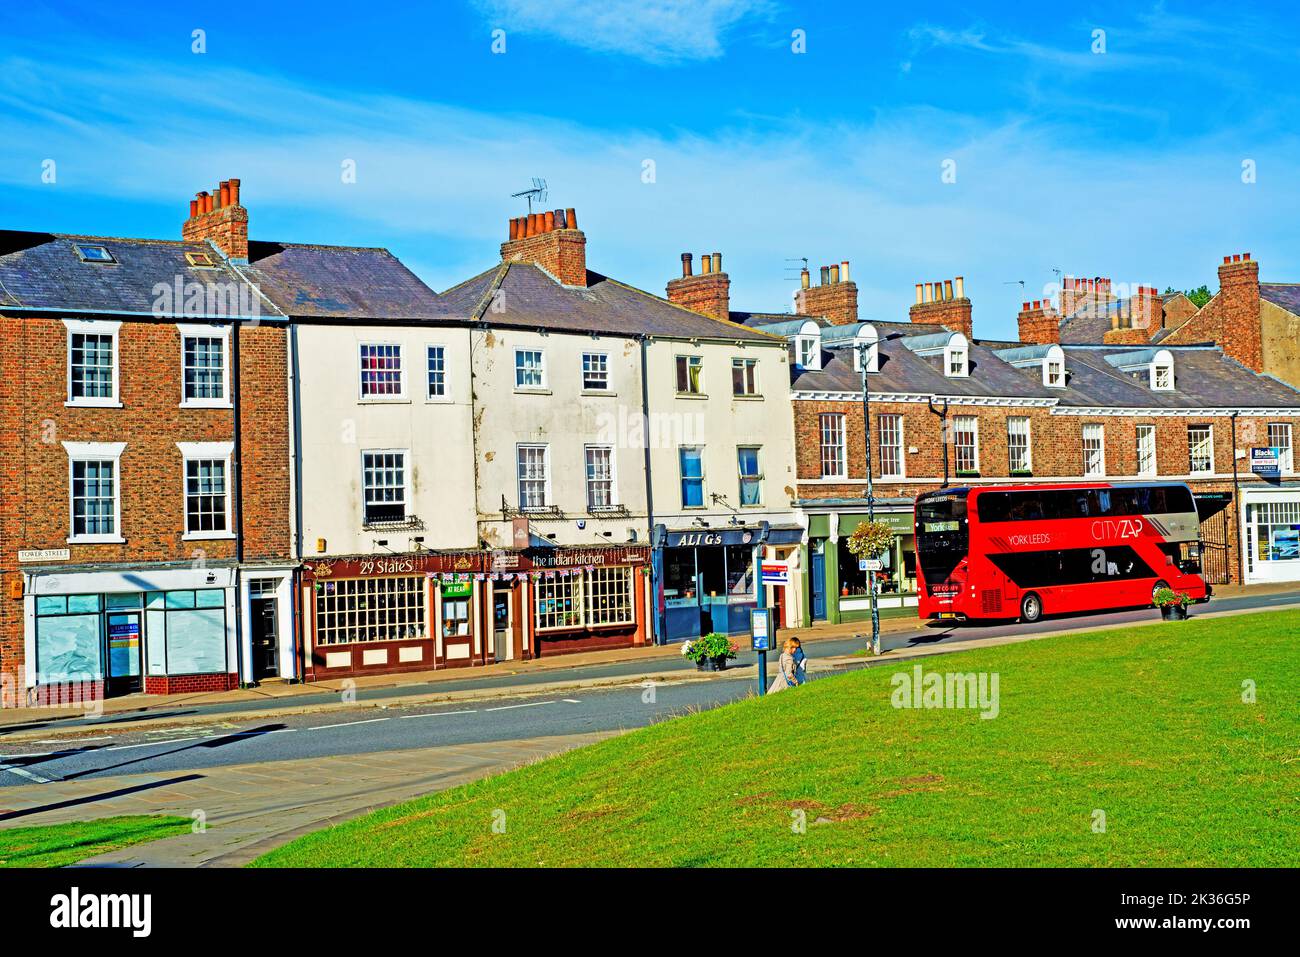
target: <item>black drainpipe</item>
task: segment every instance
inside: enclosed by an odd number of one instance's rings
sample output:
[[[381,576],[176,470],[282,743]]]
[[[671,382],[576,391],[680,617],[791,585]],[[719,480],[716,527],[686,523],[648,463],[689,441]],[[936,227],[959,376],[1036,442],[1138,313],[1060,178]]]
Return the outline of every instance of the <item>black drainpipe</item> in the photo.
[[[950,401],[944,398],[941,411],[936,409],[933,395],[928,400],[930,412],[941,418],[941,439],[944,476],[941,488],[946,488],[949,484],[949,465],[946,420]]]

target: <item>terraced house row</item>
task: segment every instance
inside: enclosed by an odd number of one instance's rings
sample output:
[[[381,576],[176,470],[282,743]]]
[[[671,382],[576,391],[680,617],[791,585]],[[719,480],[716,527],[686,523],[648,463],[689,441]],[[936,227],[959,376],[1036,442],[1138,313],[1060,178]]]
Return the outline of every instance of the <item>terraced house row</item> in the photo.
[[[260,682],[477,665],[588,648],[673,641],[711,631],[746,632],[755,605],[772,607],[785,627],[864,614],[868,581],[842,543],[866,512],[865,436],[870,435],[878,513],[898,534],[876,583],[887,613],[910,614],[916,601],[911,502],[917,491],[950,484],[1162,477],[1192,483],[1203,519],[1203,563],[1211,580],[1300,580],[1300,486],[1292,480],[1292,432],[1300,401],[1294,382],[1294,286],[1260,284],[1254,261],[1231,256],[1220,270],[1221,292],[1202,308],[1143,286],[1118,295],[1106,280],[1066,280],[1058,303],[1026,303],[1017,342],[978,338],[962,280],[921,283],[910,316],[863,321],[847,261],[804,277],[791,314],[735,312],[721,254],[685,255],[661,297],[588,269],[586,240],[572,208],[512,219],[489,269],[437,294],[385,249],[251,240],[238,179],[193,198],[178,241],[0,231],[0,668],[7,705],[85,695],[213,690]],[[1283,476],[1261,479],[1248,466],[1252,447],[1278,449]],[[863,423],[863,382],[870,383],[870,423]]]

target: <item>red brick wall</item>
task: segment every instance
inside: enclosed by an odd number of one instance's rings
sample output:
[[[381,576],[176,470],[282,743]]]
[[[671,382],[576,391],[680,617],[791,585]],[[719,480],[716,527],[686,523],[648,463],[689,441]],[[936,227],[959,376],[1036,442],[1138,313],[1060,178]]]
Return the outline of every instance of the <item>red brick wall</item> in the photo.
[[[1021,342],[1043,345],[1060,343],[1060,317],[1047,300],[1025,303],[1018,317],[1018,334]]]
[[[1214,341],[1228,355],[1255,371],[1263,371],[1258,262],[1248,259],[1249,253],[1235,257],[1225,257],[1226,262],[1218,267],[1220,292],[1185,323],[1167,336],[1162,342],[1170,345]]]
[[[120,398],[123,408],[66,408],[67,329],[60,320],[0,317],[0,333],[6,345],[0,352],[0,580],[0,669],[21,677],[23,658],[23,602],[9,597],[10,582],[21,581],[17,550],[69,548],[71,564],[230,560],[236,557],[233,539],[185,540],[183,458],[176,442],[218,442],[234,440],[232,409],[182,409],[181,336],[171,322],[123,322],[118,333]],[[261,326],[240,329],[243,424],[245,558],[289,558],[288,406],[284,328]],[[121,544],[69,544],[69,457],[61,442],[126,442],[119,469]]]
[[[823,316],[832,324],[851,324],[858,321],[858,292],[856,283],[849,281],[827,283],[798,290],[795,299],[795,311],[797,315],[816,316]]]
[[[728,274],[711,272],[676,278],[668,282],[666,291],[668,300],[676,304],[711,317],[725,321],[729,319],[729,279]]]
[[[243,206],[231,205],[198,215],[186,221],[182,227],[182,238],[187,241],[201,242],[210,240],[230,259],[248,260],[248,211]]]
[[[579,229],[554,229],[548,232],[506,242],[501,245],[501,261],[514,261],[536,263],[558,278],[561,284],[586,287],[585,235]]]
[[[973,336],[973,308],[970,298],[956,298],[915,304],[909,308],[910,322],[941,325],[950,331],[963,333],[969,341]]]

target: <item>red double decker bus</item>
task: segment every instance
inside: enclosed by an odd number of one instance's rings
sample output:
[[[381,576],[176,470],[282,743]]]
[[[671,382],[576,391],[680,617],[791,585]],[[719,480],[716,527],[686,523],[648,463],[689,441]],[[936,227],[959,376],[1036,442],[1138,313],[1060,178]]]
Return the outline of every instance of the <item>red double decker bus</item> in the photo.
[[[1086,612],[1150,604],[1154,590],[1166,586],[1188,594],[1193,601],[1208,601],[1211,591],[1200,574],[1199,518],[1190,488],[1180,483],[1122,484],[1097,483],[1073,485],[1017,485],[947,489],[920,495],[915,502],[915,523],[920,617],[930,618],[1038,620],[1042,615]]]

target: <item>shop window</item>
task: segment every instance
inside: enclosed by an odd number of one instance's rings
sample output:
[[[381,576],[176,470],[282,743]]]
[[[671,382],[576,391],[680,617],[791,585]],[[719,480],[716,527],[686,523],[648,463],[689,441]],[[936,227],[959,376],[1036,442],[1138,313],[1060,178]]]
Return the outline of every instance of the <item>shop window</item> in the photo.
[[[1249,505],[1249,523],[1253,525],[1257,560],[1264,562],[1289,561],[1300,559],[1300,502],[1272,502]]]
[[[101,639],[101,600],[99,595],[75,595],[71,596],[41,596],[36,599],[36,680],[38,684],[76,682],[103,679]]]
[[[536,581],[536,626],[539,631],[581,627],[583,623],[582,578],[575,575],[557,575],[551,578],[542,577]]]
[[[425,578],[417,576],[383,578],[327,580],[316,584],[316,600],[317,644],[323,645],[425,638]]]
[[[146,625],[150,632],[158,630],[160,624],[163,635],[160,643],[156,634],[147,634],[150,673],[163,673],[174,675],[223,673],[227,671],[225,593],[223,589],[205,589],[147,593],[146,598]],[[154,659],[160,644],[166,665],[160,672]]]
[[[710,598],[727,594],[726,558],[724,548],[713,546],[696,549],[696,559],[700,577],[701,593],[703,597]]]
[[[592,626],[630,624],[634,621],[632,594],[633,568],[626,566],[598,567],[586,572],[586,601],[587,625]]]
[[[664,590],[665,598],[676,598],[680,599],[696,597],[697,586],[695,552],[694,548],[666,548],[663,553],[664,573]]]
[[[441,621],[442,634],[444,638],[465,637],[470,636],[470,602],[472,595],[472,584],[467,582],[442,586]]]
[[[734,596],[754,595],[753,557],[753,548],[748,545],[729,545],[725,547],[726,581],[727,594]]]

